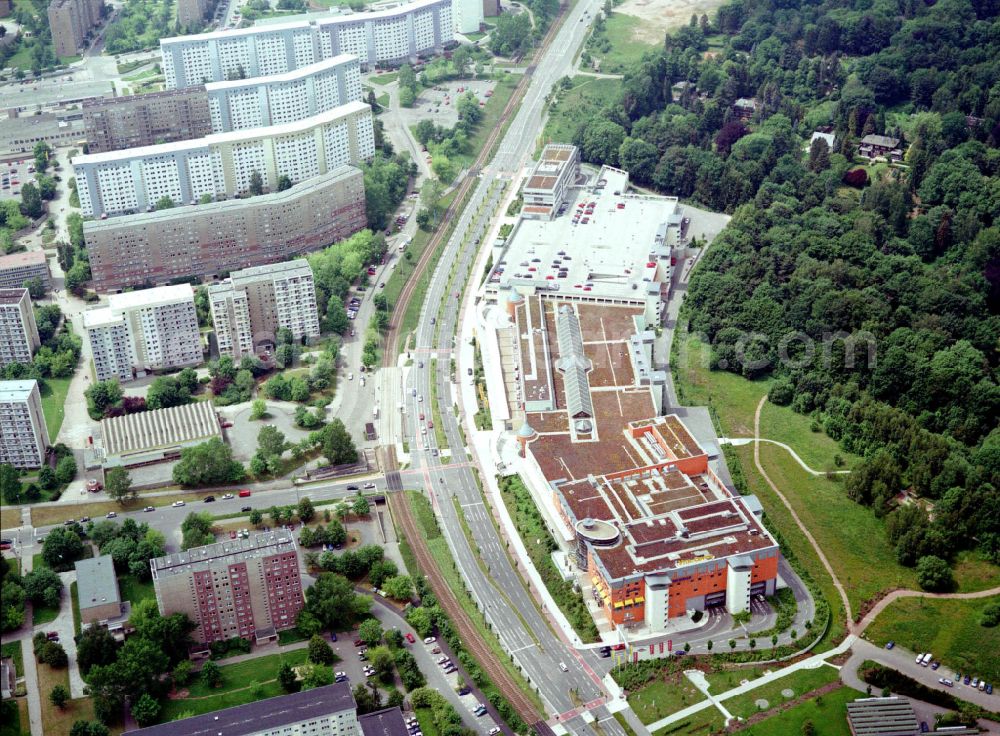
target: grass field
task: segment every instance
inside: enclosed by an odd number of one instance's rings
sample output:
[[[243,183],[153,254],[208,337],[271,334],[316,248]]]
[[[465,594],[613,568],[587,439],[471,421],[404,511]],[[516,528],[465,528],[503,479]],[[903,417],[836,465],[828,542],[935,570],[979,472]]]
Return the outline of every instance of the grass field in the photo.
[[[973,551],[964,551],[957,554],[954,570],[957,585],[960,592],[971,592],[1000,586],[1000,566],[991,563],[983,557],[981,553]]]
[[[32,612],[32,623],[37,626],[47,624],[53,621],[59,614],[60,607],[51,607],[43,605],[33,605]]]
[[[0,736],[30,736],[30,725],[26,698],[5,699],[0,707]]]
[[[867,509],[847,499],[841,482],[807,474],[785,449],[774,445],[761,444],[761,460],[771,479],[785,495],[803,522],[820,544],[845,587],[854,610],[878,592],[891,587],[916,587],[915,571],[898,565],[884,534],[884,524]],[[676,364],[680,399],[685,404],[708,404],[713,408],[722,433],[727,436],[744,437],[753,436],[755,406],[770,387],[768,381],[750,381],[730,373],[708,370],[700,341],[693,337],[678,346],[685,348]],[[751,491],[760,497],[768,518],[787,540],[793,551],[821,587],[834,610],[834,623],[843,618],[837,595],[831,581],[810,546],[781,502],[756,471],[753,461],[753,449],[750,445],[735,448]],[[765,404],[761,418],[761,436],[787,443],[811,466],[818,470],[833,469],[833,455],[838,453],[837,444],[823,433],[809,431],[810,420],[788,408]],[[847,468],[857,459],[839,451]]]
[[[549,114],[539,143],[539,147],[550,141],[571,141],[581,120],[587,119],[608,105],[613,103],[621,96],[621,81],[614,79],[603,79],[585,76],[574,76],[570,89],[559,92],[556,100],[549,104]]]
[[[967,600],[947,600],[923,598],[912,598],[897,600],[886,608],[867,630],[867,637],[879,646],[891,639],[901,646],[914,651],[931,651],[945,668],[968,672],[995,683],[1000,680],[1000,627],[987,628],[979,624],[980,614],[987,605],[997,602],[997,597]]]
[[[46,425],[49,433],[50,442],[54,444],[59,432],[65,413],[65,405],[71,380],[71,376],[66,378],[47,378],[44,383],[44,388],[41,392],[41,398]]]
[[[73,581],[70,586],[70,594],[74,626],[74,631],[75,635],[79,635],[81,631],[81,616],[79,607],[78,592],[78,586],[77,581]]]
[[[746,736],[785,736],[804,733],[803,724],[807,721],[812,722],[814,736],[850,736],[850,730],[845,716],[846,704],[862,696],[858,692],[846,687],[841,687],[827,694],[814,698],[741,731]]]
[[[663,679],[651,682],[629,695],[628,702],[643,723],[651,723],[694,704],[705,700],[705,696],[680,672],[676,672]]]
[[[604,32],[594,41],[606,39],[610,46],[610,51],[601,51],[595,42],[588,43],[587,48],[593,58],[600,60],[600,73],[622,73],[641,59],[643,55],[654,50],[656,46],[636,39],[636,31],[645,23],[641,18],[621,13],[614,13],[606,20]]]
[[[90,698],[85,698],[70,700],[65,707],[61,710],[50,705],[47,697],[55,685],[61,684],[69,691],[69,678],[68,669],[56,670],[44,664],[37,665],[39,690],[42,700],[42,724],[44,736],[68,736],[75,720],[94,720],[92,703]],[[121,729],[116,729],[119,734]]]
[[[21,526],[22,521],[21,510],[17,507],[5,507],[0,510],[0,528],[5,529],[12,529]]]
[[[188,697],[164,702],[160,721],[171,721],[186,712],[192,712],[196,715],[285,694],[276,679],[281,663],[288,661],[293,667],[303,664],[308,656],[306,648],[257,658],[234,664],[220,667],[222,675],[222,685],[216,689],[208,688],[196,677],[188,689]]]
[[[720,711],[714,707],[707,707],[687,718],[657,731],[652,732],[652,736],[705,736],[719,732],[724,727],[724,720]]]
[[[799,670],[744,694],[725,700],[724,705],[733,715],[746,718],[760,711],[756,704],[757,700],[768,700],[768,707],[773,707],[817,689],[838,679],[840,674],[837,669],[824,665],[815,669]],[[793,692],[792,698],[786,698],[781,692],[787,689]]]
[[[119,583],[121,599],[130,601],[134,607],[143,600],[156,598],[152,581],[141,581],[133,575],[124,575],[119,577]]]
[[[398,80],[398,72],[391,72],[385,74],[369,77],[368,81],[375,84],[383,85],[387,85]]]

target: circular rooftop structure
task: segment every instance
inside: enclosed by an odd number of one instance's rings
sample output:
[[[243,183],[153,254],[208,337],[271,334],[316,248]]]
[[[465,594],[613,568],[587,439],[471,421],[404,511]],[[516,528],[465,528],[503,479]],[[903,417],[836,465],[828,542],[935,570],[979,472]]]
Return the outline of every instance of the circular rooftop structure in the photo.
[[[513,291],[508,295],[507,302],[513,305],[518,305],[524,303],[524,296],[516,291]]]
[[[518,430],[517,435],[519,438],[530,439],[534,437],[536,433],[534,429],[525,421]]]
[[[578,538],[582,539],[596,546],[612,546],[618,542],[620,535],[619,530],[612,524],[608,522],[591,518],[585,518],[577,523],[575,528]]]

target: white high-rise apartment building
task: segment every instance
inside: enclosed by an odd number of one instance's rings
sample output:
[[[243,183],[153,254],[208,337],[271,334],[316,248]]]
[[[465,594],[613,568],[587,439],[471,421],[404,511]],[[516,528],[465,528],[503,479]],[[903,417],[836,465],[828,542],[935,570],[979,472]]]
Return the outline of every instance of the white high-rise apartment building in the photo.
[[[255,172],[260,175],[265,190],[276,191],[280,177],[287,176],[293,184],[327,173],[344,164],[356,165],[373,157],[375,152],[373,120],[370,106],[356,100],[314,116],[291,123],[210,135],[200,139],[80,156],[72,160],[83,215],[104,217],[152,210],[165,197],[175,205],[195,204],[205,195],[213,199],[239,196],[248,192]]]
[[[18,468],[39,468],[44,461],[49,438],[42,408],[39,388],[36,380],[19,380],[17,381],[0,381],[0,463],[6,463]]]
[[[482,0],[452,0],[452,13],[455,30],[463,34],[479,32],[481,25],[484,21],[484,6]]]
[[[0,289],[0,366],[14,363],[31,364],[34,351],[41,345],[33,312],[31,298],[26,288],[12,289]]]
[[[275,345],[278,329],[289,329],[296,340],[317,338],[320,333],[319,321],[312,270],[305,258],[287,262],[249,268],[231,273],[230,279],[209,287],[209,300],[220,353],[238,361],[245,355],[252,355],[261,348]]]
[[[84,325],[91,348],[97,381],[116,379],[126,382],[148,371],[197,365],[202,362],[203,356],[192,285],[180,284],[111,295],[108,306],[84,311]]]
[[[167,90],[243,77],[256,77],[285,73],[330,57],[345,54],[356,55],[365,69],[380,64],[396,64],[415,61],[419,55],[436,53],[455,38],[453,1],[468,9],[462,17],[471,17],[473,0],[415,0],[389,9],[357,13],[339,13],[319,18],[162,39],[160,43],[164,76]],[[477,18],[482,19],[481,1]],[[463,21],[463,25],[471,25],[471,21]]]
[[[207,83],[205,89],[208,98],[213,132],[220,133],[296,122],[336,108],[347,103],[362,100],[362,91],[360,63],[355,56],[343,54],[280,74],[264,77]]]

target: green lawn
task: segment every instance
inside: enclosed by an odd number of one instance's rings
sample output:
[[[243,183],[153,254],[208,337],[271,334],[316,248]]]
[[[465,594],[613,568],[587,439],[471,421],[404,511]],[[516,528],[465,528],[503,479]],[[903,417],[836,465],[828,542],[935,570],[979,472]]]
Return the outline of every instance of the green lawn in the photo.
[[[398,80],[398,72],[391,72],[385,74],[369,77],[368,81],[375,84],[383,85],[387,85]]]
[[[26,717],[22,728],[21,710],[20,701],[23,700],[26,704],[26,699],[15,700],[13,699],[5,699],[0,706],[0,736],[21,736],[29,733],[28,728],[28,721]]]
[[[917,652],[930,651],[943,663],[944,668],[973,673],[995,683],[1000,680],[1000,627],[987,628],[979,624],[980,614],[987,605],[998,602],[1000,597],[965,600],[949,600],[922,598],[899,599],[885,609],[866,631],[866,636],[876,644],[883,645],[890,639],[896,641],[898,645]]]
[[[293,666],[302,665],[307,659],[307,649],[299,649],[289,652],[270,655],[220,667],[222,674],[222,686],[217,689],[207,688],[197,676],[188,689],[188,698],[164,701],[161,721],[175,720],[183,712],[192,712],[196,715],[243,704],[253,701],[285,694],[276,680],[278,670],[283,662],[287,661]],[[259,684],[260,693],[254,693],[254,683]]]
[[[648,724],[704,700],[704,695],[679,671],[661,679],[649,683],[629,695],[628,702],[642,722]]]
[[[722,714],[717,708],[710,706],[679,722],[673,724],[657,731],[652,732],[652,736],[707,736],[721,731],[724,726],[724,720]]]
[[[50,442],[55,443],[58,434],[65,415],[65,408],[71,377],[65,378],[48,378],[43,382],[41,392],[41,398],[46,425],[49,433]]]
[[[424,736],[439,736],[439,731],[435,722],[432,708],[415,708],[414,713],[420,726],[420,729]]]
[[[788,710],[775,715],[742,731],[745,736],[785,736],[804,733],[803,725],[807,720],[812,722],[815,736],[851,736],[846,717],[846,704],[863,695],[850,688],[842,687],[828,693],[807,701]]]
[[[70,593],[75,634],[79,635],[81,631],[81,618],[78,595],[78,585],[77,581],[72,581],[70,588]]]
[[[119,577],[119,584],[121,599],[130,601],[134,607],[143,600],[150,599],[155,599],[154,587],[152,581],[140,581],[135,575],[124,575]]]
[[[4,658],[10,657],[14,662],[16,671],[19,677],[24,674],[23,658],[21,645],[19,641],[3,643],[0,647],[0,655]]]
[[[981,553],[974,551],[963,551],[957,554],[954,572],[959,592],[969,592],[987,589],[1000,586],[1000,567],[986,560]]]
[[[621,81],[614,79],[603,79],[586,76],[574,76],[571,89],[559,91],[556,98],[549,106],[549,113],[541,139],[538,144],[539,150],[546,142],[571,142],[580,122],[586,119],[618,100],[621,94]]]
[[[838,679],[840,674],[836,668],[824,665],[815,669],[799,670],[746,693],[723,701],[726,708],[734,715],[746,718],[760,711],[755,702],[760,699],[768,701],[770,708],[817,689]],[[792,698],[786,698],[781,692],[787,689],[793,691]]]
[[[587,48],[593,58],[600,60],[600,72],[605,73],[622,73],[641,59],[643,55],[656,49],[655,45],[635,39],[638,32],[645,21],[637,17],[620,13],[614,13],[606,20],[603,36],[588,43]],[[610,50],[605,52],[598,44],[604,39],[610,44]]]

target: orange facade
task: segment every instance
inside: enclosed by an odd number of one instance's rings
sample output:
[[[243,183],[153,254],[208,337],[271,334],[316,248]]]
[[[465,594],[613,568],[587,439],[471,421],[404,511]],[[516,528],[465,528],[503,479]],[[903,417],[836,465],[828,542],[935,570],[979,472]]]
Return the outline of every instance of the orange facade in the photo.
[[[645,579],[627,582],[621,588],[611,588],[603,578],[591,552],[588,552],[588,571],[602,599],[605,612],[609,620],[615,624],[629,624],[643,621],[645,617]],[[721,568],[713,572],[679,578],[670,583],[668,617],[684,616],[686,612],[686,604],[689,598],[725,591],[727,583],[727,568]],[[751,584],[774,579],[778,571],[778,555],[756,560],[751,573]]]

